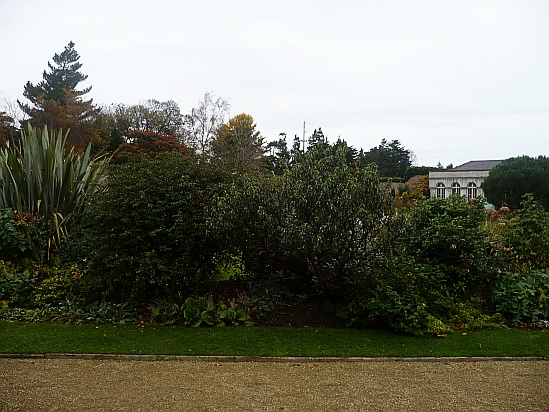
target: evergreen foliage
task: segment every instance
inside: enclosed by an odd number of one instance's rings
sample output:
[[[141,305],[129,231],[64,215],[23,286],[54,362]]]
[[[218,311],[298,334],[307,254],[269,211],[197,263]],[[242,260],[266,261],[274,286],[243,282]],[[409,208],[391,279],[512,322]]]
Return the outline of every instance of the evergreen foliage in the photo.
[[[363,152],[359,158],[362,165],[373,163],[377,164],[380,176],[385,177],[404,177],[406,171],[412,164],[414,156],[410,150],[404,148],[398,140],[395,140],[388,142],[383,138],[380,145],[371,149],[367,152]]]
[[[53,55],[53,64],[48,62],[49,71],[43,71],[43,80],[36,85],[28,81],[24,87],[23,95],[30,103],[18,102],[21,109],[28,117],[28,123],[35,127],[42,128],[47,125],[52,130],[70,130],[68,137],[69,144],[83,150],[89,142],[98,139],[93,123],[98,111],[93,104],[92,100],[86,100],[82,97],[91,90],[91,86],[80,90],[77,89],[78,85],[88,77],[80,72],[82,65],[79,61],[80,57],[71,41],[62,53]]]
[[[392,221],[392,200],[382,186],[374,165],[361,169],[349,167],[346,163],[346,150],[342,147],[334,153],[331,145],[314,145],[306,154],[298,152],[296,159],[280,178],[263,179],[251,176],[245,176],[229,188],[223,195],[216,199],[213,218],[210,224],[219,231],[223,244],[227,247],[242,253],[243,260],[250,272],[266,276],[281,271],[288,275],[297,275],[307,283],[309,289],[326,296],[340,289],[343,281],[356,267],[382,253],[387,246],[385,240]]]
[[[488,202],[494,205],[498,208],[502,206],[506,206],[512,209],[519,208],[524,195],[531,193],[542,204],[545,209],[549,209],[549,157],[541,156],[535,158],[527,156],[521,156],[505,160],[500,163],[491,170],[489,175],[484,181],[481,186]]]
[[[19,144],[6,143],[0,151],[0,208],[8,208],[29,213],[37,213],[50,233],[55,234],[55,238],[60,241],[64,230],[73,215],[81,212],[89,195],[95,191],[104,178],[107,159],[93,159],[91,155],[91,143],[82,155],[76,154],[74,150],[66,150],[66,137],[61,131],[50,133],[46,126],[42,131],[29,126],[27,133],[22,133]]]
[[[212,258],[218,247],[207,238],[204,223],[206,207],[210,198],[226,180],[222,171],[214,166],[202,164],[200,157],[171,153],[156,157],[142,156],[134,161],[113,167],[106,185],[94,198],[84,216],[82,230],[75,241],[77,252],[87,262],[89,275],[97,289],[106,297],[113,299],[147,302],[160,297],[174,301],[191,295],[200,283],[209,279],[215,266]]]

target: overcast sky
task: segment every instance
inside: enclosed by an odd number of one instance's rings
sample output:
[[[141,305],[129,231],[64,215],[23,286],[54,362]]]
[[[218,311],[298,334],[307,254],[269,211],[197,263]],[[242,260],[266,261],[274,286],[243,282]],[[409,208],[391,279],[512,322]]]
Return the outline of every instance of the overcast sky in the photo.
[[[191,110],[206,91],[230,101],[231,116],[244,112],[253,116],[262,135],[272,141],[285,131],[290,146],[294,135],[302,136],[305,121],[307,137],[319,126],[332,143],[340,137],[353,146],[367,150],[379,144],[381,139],[396,140],[415,153],[418,165],[458,165],[470,160],[502,159],[523,155],[549,155],[549,0],[440,1],[390,0],[369,1],[277,0],[100,0],[0,0],[0,38],[2,42],[2,62],[0,66],[0,101],[21,99],[25,82],[38,83],[54,54],[62,52],[71,39],[81,57],[82,72],[90,77],[80,86],[93,86],[89,95],[98,104],[122,103],[133,104],[146,99],[175,100],[184,114]]]

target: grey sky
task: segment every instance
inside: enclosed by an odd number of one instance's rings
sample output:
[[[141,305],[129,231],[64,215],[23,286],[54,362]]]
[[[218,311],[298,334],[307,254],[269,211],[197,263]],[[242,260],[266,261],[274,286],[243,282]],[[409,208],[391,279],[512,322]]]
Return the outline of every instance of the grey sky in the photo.
[[[339,136],[355,147],[368,149],[379,144],[382,139],[397,139],[416,154],[418,165],[460,164],[470,160],[499,159],[522,155],[549,155],[549,0],[394,1],[222,0],[147,0],[70,1],[66,0],[0,0],[0,33],[3,61],[0,65],[0,99],[21,99],[25,82],[39,82],[49,60],[72,40],[81,57],[82,72],[90,77],[83,86],[93,85],[90,95],[97,104],[124,103],[133,104],[146,99],[175,100],[186,114],[207,91],[231,101],[231,116],[244,112],[252,114],[260,131],[270,141],[285,131],[290,144],[294,134],[302,136],[304,120],[308,135],[319,126],[333,143]]]

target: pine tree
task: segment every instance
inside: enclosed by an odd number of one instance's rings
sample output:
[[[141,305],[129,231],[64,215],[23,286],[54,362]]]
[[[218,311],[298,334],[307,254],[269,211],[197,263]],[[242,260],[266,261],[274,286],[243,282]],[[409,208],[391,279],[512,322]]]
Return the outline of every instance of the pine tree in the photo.
[[[78,85],[89,77],[80,72],[82,65],[79,61],[80,57],[71,40],[62,53],[53,55],[53,63],[48,62],[49,71],[43,71],[43,80],[36,85],[28,81],[24,87],[23,95],[30,103],[18,102],[21,109],[28,117],[27,121],[33,126],[40,128],[47,126],[53,130],[70,130],[67,143],[77,148],[85,148],[90,141],[98,139],[93,122],[98,112],[93,103],[92,99],[84,101],[83,96],[91,90],[91,86],[81,90],[77,89]]]

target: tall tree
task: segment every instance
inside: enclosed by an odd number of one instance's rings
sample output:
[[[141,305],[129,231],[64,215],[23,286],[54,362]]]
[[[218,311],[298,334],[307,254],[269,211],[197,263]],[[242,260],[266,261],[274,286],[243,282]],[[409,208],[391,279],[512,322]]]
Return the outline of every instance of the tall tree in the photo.
[[[132,131],[151,132],[163,135],[171,135],[179,141],[183,141],[183,118],[178,104],[174,101],[170,100],[162,102],[154,99],[148,99],[135,105],[115,104],[102,109],[106,121],[112,129],[116,129],[124,138],[127,142]]]
[[[40,128],[47,125],[52,129],[61,129],[66,130],[70,129],[67,140],[67,144],[83,150],[89,142],[98,138],[93,122],[98,112],[91,99],[87,101],[82,97],[91,90],[91,86],[78,90],[78,85],[89,77],[80,72],[82,65],[79,61],[80,57],[71,40],[62,53],[53,55],[53,63],[48,62],[49,71],[43,71],[43,80],[36,85],[29,81],[25,84],[23,95],[30,103],[18,102],[21,109],[28,117],[27,121],[33,126]]]
[[[214,158],[227,164],[241,168],[258,168],[265,151],[263,144],[264,140],[260,133],[256,128],[253,117],[250,115],[243,113],[230,119],[228,123],[222,124],[219,128],[215,139],[211,142],[212,152]]]
[[[0,142],[8,140],[12,142],[15,142],[19,140],[21,135],[20,124],[22,120],[23,114],[16,101],[13,101],[6,98],[0,104]]]
[[[404,148],[398,140],[394,140],[388,143],[386,139],[382,139],[381,144],[367,152],[365,152],[361,160],[367,164],[370,163],[376,163],[378,167],[379,173],[382,177],[404,177],[407,168],[412,165],[414,158],[414,154],[409,150]]]
[[[289,166],[291,158],[291,152],[288,150],[286,138],[286,133],[280,133],[280,138],[276,141],[271,142],[267,144],[266,149],[268,153],[266,160],[267,164],[267,168],[275,174],[278,175],[282,174]]]
[[[218,130],[228,116],[230,106],[228,101],[220,97],[216,99],[215,96],[209,93],[205,93],[204,97],[199,102],[199,106],[191,110],[190,114],[185,115],[184,120],[184,135],[185,143],[199,153],[209,153],[211,148],[211,142],[216,138],[216,134]]]
[[[481,186],[488,202],[498,207],[505,205],[511,208],[519,208],[521,204],[523,196],[530,193],[547,209],[549,208],[549,157],[541,156],[535,158],[527,156],[521,156],[502,161],[490,171],[489,175],[483,182]]]

